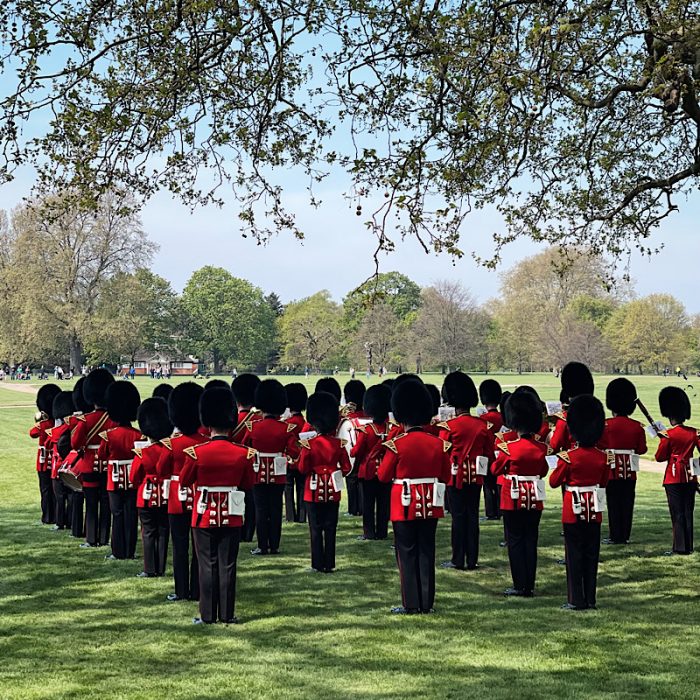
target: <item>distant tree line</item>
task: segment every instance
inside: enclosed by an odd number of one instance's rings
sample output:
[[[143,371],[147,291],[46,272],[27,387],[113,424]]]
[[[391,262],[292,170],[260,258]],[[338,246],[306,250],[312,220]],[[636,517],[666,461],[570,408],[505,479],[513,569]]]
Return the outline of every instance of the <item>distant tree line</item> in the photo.
[[[53,217],[51,200],[27,203],[8,214],[0,212],[0,361],[42,364],[132,364],[138,353],[168,349],[199,357],[213,372],[249,368],[259,371],[312,372],[354,367],[357,371],[448,371],[459,368],[475,371],[511,370],[516,372],[552,370],[575,358],[602,372],[659,373],[666,368],[700,369],[700,316],[689,316],[681,302],[666,293],[637,298],[631,283],[617,276],[605,259],[584,249],[549,249],[525,259],[501,274],[499,298],[479,303],[463,281],[439,280],[424,289],[400,272],[381,273],[352,290],[338,303],[326,289],[284,305],[275,291],[266,292],[222,268],[207,266],[194,272],[180,295],[167,280],[147,269],[157,248],[148,240],[128,196],[111,195],[89,212],[69,217],[62,206]]]

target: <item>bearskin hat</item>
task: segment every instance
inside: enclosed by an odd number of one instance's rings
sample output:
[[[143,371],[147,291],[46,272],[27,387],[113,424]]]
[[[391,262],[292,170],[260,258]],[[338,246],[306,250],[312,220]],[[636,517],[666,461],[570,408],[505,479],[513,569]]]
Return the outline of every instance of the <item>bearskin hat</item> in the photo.
[[[588,394],[592,395],[594,392],[594,381],[589,369],[585,364],[578,362],[569,362],[563,368],[561,374],[561,383],[562,389],[569,401],[578,396],[584,394]]]
[[[502,395],[501,400],[499,403],[499,410],[503,416],[506,426],[510,427],[506,419],[506,408],[508,400],[513,393],[509,391],[505,391]]]
[[[227,382],[223,380],[219,379],[212,379],[207,381],[204,386],[204,390],[215,388],[225,388],[231,391],[231,388]]]
[[[190,380],[176,386],[170,394],[168,401],[168,409],[169,417],[174,426],[185,435],[194,435],[201,426],[199,407],[200,399],[204,391],[203,387]],[[229,391],[228,386],[224,388]]]
[[[55,384],[51,383],[41,386],[39,389],[36,396],[36,405],[38,409],[49,417],[52,417],[52,412],[53,402],[55,398],[61,391],[60,387]]]
[[[607,385],[606,392],[606,407],[615,414],[621,416],[630,416],[634,411],[636,406],[637,394],[635,385],[628,379],[621,377],[613,380]]]
[[[151,397],[143,401],[138,409],[137,415],[139,428],[144,435],[155,441],[161,440],[172,435],[173,430],[173,426],[168,416],[168,408],[165,400],[158,397]]]
[[[362,407],[366,388],[364,383],[360,380],[352,379],[345,384],[343,392],[346,403],[354,403],[358,408]]]
[[[341,399],[342,394],[340,386],[336,379],[332,377],[323,377],[317,381],[314,392],[324,392],[329,393],[334,396],[339,404]]]
[[[107,412],[111,420],[118,424],[123,424],[130,423],[136,419],[140,402],[140,395],[138,390],[132,382],[128,381],[119,381],[113,383],[108,389],[106,395],[106,406]]]
[[[661,414],[665,417],[673,420],[678,423],[682,423],[691,417],[691,406],[688,396],[684,390],[678,387],[670,386],[662,389],[659,395],[659,406]]]
[[[265,379],[260,383],[256,389],[254,397],[254,403],[255,407],[264,413],[275,416],[281,416],[284,412],[287,406],[287,399],[284,387],[277,379]]]
[[[381,423],[387,420],[391,405],[391,392],[390,388],[382,384],[378,384],[369,388],[364,395],[363,404],[363,409],[365,414],[373,419],[377,423]]]
[[[438,414],[441,403],[441,395],[439,390],[436,385],[432,384],[425,384],[431,399],[433,412],[432,416],[436,416]]]
[[[158,397],[163,399],[167,402],[171,393],[173,390],[173,385],[166,383],[160,383],[154,388],[152,393],[152,397]]]
[[[395,382],[395,378],[387,378],[382,381],[381,384],[388,387],[391,390],[393,390],[393,386]]]
[[[456,409],[469,409],[477,406],[479,401],[476,387],[472,379],[466,374],[460,371],[456,371],[446,375],[442,388],[442,396],[445,402]]]
[[[419,381],[405,381],[396,386],[392,394],[391,405],[395,419],[406,426],[420,426],[429,424],[434,415],[432,410],[433,406],[429,392],[423,383]]]
[[[575,441],[582,447],[593,447],[598,443],[603,434],[605,426],[605,415],[602,403],[595,397],[589,394],[582,394],[573,399],[567,413],[567,424],[570,432]]]
[[[533,396],[537,401],[541,408],[541,414],[543,415],[546,408],[546,403],[542,402],[538,393],[534,387],[527,385],[521,385],[516,388],[514,393],[523,392],[528,393]]]
[[[83,390],[85,378],[81,377],[76,383],[73,388],[72,395],[73,393],[73,401],[76,412],[86,413],[92,410],[92,406],[86,401]]]
[[[306,387],[300,382],[286,384],[285,390],[287,399],[287,406],[292,413],[300,413],[305,410],[308,397],[308,393]]]
[[[85,381],[83,385],[83,394],[87,403],[94,407],[105,408],[106,394],[108,388],[115,380],[113,375],[106,368],[98,368],[93,370],[85,377]]]
[[[500,384],[496,380],[490,379],[485,379],[479,386],[479,396],[481,403],[485,406],[497,406],[501,400],[502,394],[502,389]]]
[[[393,380],[392,385],[392,391],[398,386],[404,382],[409,381],[418,381],[419,383],[423,383],[421,377],[416,374],[410,373],[404,373],[399,375]]]
[[[254,406],[255,392],[261,381],[258,376],[251,373],[242,373],[235,378],[231,385],[231,389],[234,395],[236,403],[240,406],[247,408]]]
[[[525,390],[517,390],[508,397],[505,408],[506,423],[508,427],[522,434],[534,434],[539,430],[542,424],[542,412],[541,403],[537,397],[530,392]]]
[[[233,428],[236,424],[237,413],[236,409],[234,396],[231,390],[227,387],[216,387],[209,389],[205,389],[200,398],[199,407],[201,424],[208,428],[226,429]]]
[[[71,415],[74,411],[73,396],[71,391],[62,391],[55,396],[52,405],[52,410],[51,414],[54,419],[63,419]]]
[[[307,404],[307,421],[321,434],[335,434],[339,420],[339,406],[335,396],[327,392],[318,391],[309,396]]]

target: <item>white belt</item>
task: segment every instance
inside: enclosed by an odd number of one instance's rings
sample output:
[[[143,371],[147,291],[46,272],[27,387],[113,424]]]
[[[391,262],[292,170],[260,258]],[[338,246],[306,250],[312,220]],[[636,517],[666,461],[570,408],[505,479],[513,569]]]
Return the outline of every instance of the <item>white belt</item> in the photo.
[[[406,478],[395,478],[392,483],[401,485],[405,483],[411,485],[432,484],[437,482],[439,480],[436,478],[418,478],[414,479]]]
[[[512,480],[516,480],[526,482],[536,482],[541,480],[541,478],[536,476],[532,476],[510,475],[505,475],[505,477]]]
[[[170,481],[175,482],[177,482],[176,483],[180,481],[180,476],[178,475],[174,475],[170,477]]]
[[[570,486],[566,485],[565,490],[569,492],[578,494],[579,495],[587,493],[594,493],[600,488],[598,485],[592,486]]]
[[[214,486],[210,487],[206,486],[197,486],[197,491],[201,492],[214,493],[232,493],[238,491],[238,487],[234,486]]]
[[[109,459],[108,464],[118,466],[124,466],[129,465],[131,464],[133,460],[110,460]]]
[[[91,444],[93,445],[88,445],[87,444],[86,449],[95,450],[99,450],[100,445],[98,444]]]
[[[262,452],[258,452],[258,456],[264,458],[272,458],[284,456],[282,452],[268,453]]]
[[[608,453],[614,455],[633,455],[637,453],[633,450],[621,449],[611,449],[607,450]]]

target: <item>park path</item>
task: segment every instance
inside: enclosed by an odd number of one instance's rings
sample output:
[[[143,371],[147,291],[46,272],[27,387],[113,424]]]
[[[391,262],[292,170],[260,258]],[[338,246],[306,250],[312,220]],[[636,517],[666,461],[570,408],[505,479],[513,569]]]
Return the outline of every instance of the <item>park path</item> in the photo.
[[[36,394],[37,389],[36,385],[32,384],[31,382],[25,383],[20,380],[18,381],[4,381],[0,384],[0,388],[18,392],[23,393]]]

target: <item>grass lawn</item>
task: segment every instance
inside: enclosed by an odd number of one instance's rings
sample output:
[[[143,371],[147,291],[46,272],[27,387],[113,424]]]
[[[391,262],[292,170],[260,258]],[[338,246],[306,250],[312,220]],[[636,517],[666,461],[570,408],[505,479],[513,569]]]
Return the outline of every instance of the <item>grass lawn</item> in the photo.
[[[390,617],[388,607],[400,602],[396,568],[391,549],[383,542],[359,543],[360,519],[341,517],[338,538],[338,572],[331,576],[309,575],[308,531],[304,525],[284,525],[281,557],[271,559],[251,557],[242,547],[239,563],[237,613],[243,624],[235,626],[192,627],[195,603],[167,603],[164,596],[172,590],[171,578],[144,580],[133,577],[141,568],[139,562],[105,562],[105,550],[80,550],[77,541],[39,525],[38,490],[34,466],[35,445],[26,435],[33,418],[32,396],[0,388],[0,659],[1,698],[101,698],[382,697],[611,697],[697,698],[698,591],[700,587],[700,557],[667,558],[660,555],[670,546],[670,523],[659,474],[643,473],[640,478],[632,546],[603,549],[599,580],[599,611],[576,614],[559,610],[566,594],[564,568],[555,563],[561,552],[559,493],[550,493],[541,528],[537,598],[505,600],[500,593],[510,583],[506,551],[498,547],[501,523],[484,523],[481,532],[481,571],[469,573],[437,569],[436,616]],[[656,393],[669,379],[643,378],[638,383],[640,395],[657,418]],[[522,380],[539,388],[544,399],[556,399],[559,380],[549,375],[526,375]],[[438,527],[438,560],[449,557],[449,518]],[[507,387],[519,383],[517,375],[496,376]],[[157,382],[138,379],[143,398]],[[688,390],[700,421],[700,406],[692,388]],[[608,378],[598,377],[597,386],[601,395]]]

